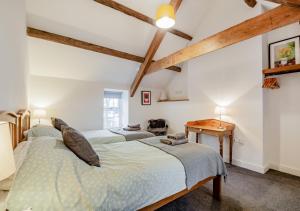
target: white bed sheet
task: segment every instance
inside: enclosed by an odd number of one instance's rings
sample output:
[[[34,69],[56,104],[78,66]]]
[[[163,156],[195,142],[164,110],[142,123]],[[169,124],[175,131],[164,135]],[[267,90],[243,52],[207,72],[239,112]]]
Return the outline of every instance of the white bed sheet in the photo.
[[[92,145],[103,144],[107,144],[121,142],[125,142],[126,140],[124,136],[110,132],[109,130],[91,130],[89,131],[81,131],[81,132],[90,143]]]

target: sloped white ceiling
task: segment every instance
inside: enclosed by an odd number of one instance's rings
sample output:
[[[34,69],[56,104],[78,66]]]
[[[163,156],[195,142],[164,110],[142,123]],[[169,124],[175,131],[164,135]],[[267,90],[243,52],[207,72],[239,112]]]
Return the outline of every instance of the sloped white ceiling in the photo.
[[[156,28],[148,24],[90,0],[27,0],[27,25],[35,28],[67,36],[140,56],[144,56],[155,34]],[[33,38],[28,38],[29,52],[29,66],[31,74],[45,76],[76,79],[81,80],[106,81],[116,83],[124,84],[129,86],[133,80],[139,67],[138,63],[59,44]],[[182,4],[177,14],[177,19],[175,28],[192,35],[197,31],[197,27],[206,13],[213,4],[214,0],[183,0]],[[150,17],[154,17],[157,6],[166,0],[117,0],[121,3]],[[168,33],[154,58],[158,59],[182,48],[188,44],[188,41]],[[145,77],[142,85],[159,88],[165,86],[174,74],[179,74],[168,70],[164,70]]]

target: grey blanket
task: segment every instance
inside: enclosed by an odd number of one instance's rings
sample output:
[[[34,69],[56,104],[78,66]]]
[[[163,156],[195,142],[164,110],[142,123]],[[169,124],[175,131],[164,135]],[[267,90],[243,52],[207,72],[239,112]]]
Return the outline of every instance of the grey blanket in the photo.
[[[177,145],[184,144],[188,143],[188,140],[186,139],[181,139],[177,140],[171,139],[160,139],[160,142],[166,144],[174,146]]]
[[[154,134],[151,133],[146,131],[141,130],[137,131],[127,131],[121,128],[114,128],[109,130],[112,132],[121,135],[125,137],[126,141],[130,141],[144,139],[152,137],[154,137]]]
[[[160,139],[167,137],[155,137],[151,138],[147,138],[139,141],[145,144],[155,147],[173,156],[180,160],[184,167],[186,175],[186,185],[189,190],[191,188],[199,182],[211,176],[221,175],[227,178],[227,170],[225,165],[220,155],[211,148],[203,144],[189,143],[173,146],[164,144],[160,142]]]

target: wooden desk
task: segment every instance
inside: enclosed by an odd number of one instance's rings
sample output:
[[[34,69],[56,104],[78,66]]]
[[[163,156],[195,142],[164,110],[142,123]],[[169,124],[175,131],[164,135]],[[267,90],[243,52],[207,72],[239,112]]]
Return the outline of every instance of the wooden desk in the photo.
[[[220,154],[223,158],[223,143],[224,137],[228,136],[229,140],[229,161],[231,165],[232,163],[232,155],[233,141],[234,131],[235,125],[227,122],[221,121],[221,124],[222,128],[219,128],[220,124],[220,120],[212,119],[208,119],[204,120],[190,121],[186,123],[185,128],[186,137],[188,138],[189,132],[195,132],[196,134],[196,143],[199,143],[200,134],[205,134],[218,137],[219,138]]]

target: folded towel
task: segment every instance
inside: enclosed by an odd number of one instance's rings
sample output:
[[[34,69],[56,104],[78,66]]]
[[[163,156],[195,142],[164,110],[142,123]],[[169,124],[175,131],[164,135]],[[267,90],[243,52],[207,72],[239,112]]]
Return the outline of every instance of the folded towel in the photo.
[[[123,129],[123,130],[128,131],[137,131],[141,130],[140,126],[139,128],[134,128],[126,127],[124,128]]]
[[[170,134],[166,136],[168,137],[166,138],[171,139],[177,140],[186,138],[185,137],[185,133],[178,133],[174,134]]]
[[[131,126],[129,123],[128,128],[140,128],[140,124],[133,124],[135,125],[131,124]]]
[[[188,143],[188,140],[184,138],[185,139],[180,139],[176,140],[172,139],[160,139],[160,142],[164,144],[175,146],[175,145],[179,145],[183,144]]]

